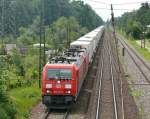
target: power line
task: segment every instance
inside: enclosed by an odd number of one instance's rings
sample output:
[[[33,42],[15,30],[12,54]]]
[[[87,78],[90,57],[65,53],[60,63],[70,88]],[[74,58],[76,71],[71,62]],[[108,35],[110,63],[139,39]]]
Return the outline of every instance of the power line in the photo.
[[[135,2],[131,2],[123,3],[113,3],[111,4],[113,5],[117,5],[121,6],[124,5],[128,5],[139,4],[146,3],[150,3],[150,0],[146,0],[148,1]],[[87,0],[93,2],[100,4],[107,5],[112,5],[109,3],[108,3],[100,1],[94,0]]]
[[[149,3],[150,1],[142,1],[140,2],[134,2],[122,3],[116,3],[112,5],[127,5],[140,4],[145,3]]]
[[[114,10],[118,11],[117,10],[123,11],[128,10],[126,11],[131,11],[135,9],[112,9]],[[95,8],[93,9],[97,9],[108,10],[112,10],[109,8]]]
[[[106,5],[110,5],[110,3],[107,3],[95,0],[87,0],[89,1],[101,4]]]

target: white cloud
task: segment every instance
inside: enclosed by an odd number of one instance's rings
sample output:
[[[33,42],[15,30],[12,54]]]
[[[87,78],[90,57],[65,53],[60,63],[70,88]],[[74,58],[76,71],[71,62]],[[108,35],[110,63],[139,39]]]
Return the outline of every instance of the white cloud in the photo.
[[[147,1],[145,0],[125,0],[127,1],[123,0],[83,0],[83,1],[91,6],[96,12],[99,16],[101,16],[104,21],[106,21],[108,18],[109,20],[111,15],[110,6],[109,4],[112,4],[110,3],[115,4],[113,5],[114,9],[114,13],[115,17],[121,16],[123,13],[128,11],[128,12],[138,9],[141,5],[141,3]],[[116,4],[122,4],[124,5],[115,5]],[[129,4],[124,4],[125,3],[131,3]],[[101,4],[103,3],[108,3],[106,4]],[[105,9],[101,9],[102,8],[106,8]],[[101,8],[99,9],[97,8]]]

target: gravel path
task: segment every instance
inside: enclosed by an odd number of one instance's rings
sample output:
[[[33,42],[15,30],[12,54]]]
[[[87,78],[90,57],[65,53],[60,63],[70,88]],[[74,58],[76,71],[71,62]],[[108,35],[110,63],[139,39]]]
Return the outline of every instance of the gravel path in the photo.
[[[31,112],[31,116],[27,119],[41,119],[39,118],[43,115],[40,114],[43,114],[45,112],[46,108],[41,102],[33,108]]]
[[[148,84],[148,83],[143,76],[135,64],[132,60],[130,56],[125,51],[125,55],[123,58],[121,55],[121,60],[124,67],[124,70],[126,74],[128,83],[129,83],[130,91],[130,92],[133,96],[139,111],[139,114],[141,118],[139,119],[150,119],[150,112],[149,114],[150,110],[150,85],[145,85]],[[150,76],[150,72],[146,71],[145,72],[148,76],[149,78]],[[120,46],[120,50],[122,53],[121,49],[122,51],[122,46]],[[144,67],[142,64],[141,66],[144,71]],[[137,61],[139,60],[137,59],[136,59]]]

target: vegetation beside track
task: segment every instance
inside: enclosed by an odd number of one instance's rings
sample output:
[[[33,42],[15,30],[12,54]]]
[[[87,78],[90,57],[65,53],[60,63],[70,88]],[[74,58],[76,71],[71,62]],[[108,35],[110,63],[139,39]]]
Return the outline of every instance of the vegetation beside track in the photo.
[[[118,32],[124,39],[128,39],[126,41],[134,47],[149,63],[150,61],[150,52],[145,48],[141,48],[137,42],[136,42],[137,40],[146,39],[148,44],[147,46],[150,47],[149,44],[150,40],[150,26],[149,28],[150,20],[150,4],[149,6],[148,2],[143,2],[140,8],[131,12],[127,12],[122,15],[122,16],[115,19],[116,20],[116,24]]]
[[[143,58],[145,58],[149,63],[150,61],[150,52],[145,48],[141,48],[140,45],[137,44],[136,39],[132,38],[134,37],[128,36],[122,31],[118,31],[118,33],[122,38],[126,40],[127,43],[131,45],[140,53]]]
[[[40,98],[40,91],[37,84],[38,74],[38,62],[37,57],[38,59],[38,54],[34,51],[28,52],[25,57],[15,51],[11,54],[13,55],[1,55],[0,58],[0,104],[0,119],[25,119],[29,114],[29,112],[32,106],[35,105]]]
[[[10,91],[8,92],[10,93],[8,93],[11,99],[15,105],[16,107],[17,112],[16,115],[16,119],[25,119],[29,116],[31,108],[37,104],[40,100],[41,99],[40,88],[38,88],[38,83],[36,82],[35,84],[29,87],[26,87],[14,89]]]

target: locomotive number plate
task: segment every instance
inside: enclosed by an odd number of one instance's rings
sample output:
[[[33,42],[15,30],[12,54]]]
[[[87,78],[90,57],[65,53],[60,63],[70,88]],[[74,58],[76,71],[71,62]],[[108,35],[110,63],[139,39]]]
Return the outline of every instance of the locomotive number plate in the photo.
[[[56,88],[61,88],[61,84],[56,84]]]

